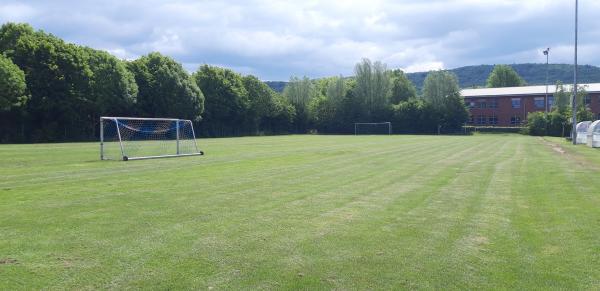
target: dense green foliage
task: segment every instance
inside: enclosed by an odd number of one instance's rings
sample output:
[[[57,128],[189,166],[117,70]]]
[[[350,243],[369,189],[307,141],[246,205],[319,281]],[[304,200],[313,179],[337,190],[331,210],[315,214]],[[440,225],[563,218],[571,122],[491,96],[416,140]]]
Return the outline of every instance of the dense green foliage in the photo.
[[[359,102],[364,105],[365,114],[364,118],[370,121],[374,121],[378,118],[384,118],[386,111],[389,107],[392,87],[392,79],[391,72],[387,70],[386,65],[378,61],[373,63],[368,59],[363,59],[360,63],[356,64],[354,77],[356,82],[355,93],[355,97],[361,99]]]
[[[306,133],[310,126],[310,118],[309,105],[313,99],[318,96],[315,86],[309,78],[305,76],[304,78],[291,77],[290,80],[283,93],[286,99],[293,105],[295,112],[293,123],[294,125],[293,132],[298,133]]]
[[[397,104],[403,101],[407,101],[412,98],[417,97],[417,92],[415,87],[413,83],[408,79],[403,71],[397,69],[392,71],[392,90],[390,99],[392,104]]]
[[[307,132],[311,127],[322,133],[353,133],[355,122],[392,122],[393,133],[458,133],[468,118],[468,112],[459,94],[456,77],[450,73],[441,71],[431,73],[428,90],[421,96],[417,96],[414,87],[401,71],[390,71],[385,68],[385,64],[364,59],[356,65],[354,78],[333,77],[312,81],[305,77],[301,79],[293,77],[284,91],[284,95],[294,106],[298,115],[295,122],[296,132]]]
[[[90,98],[93,103],[92,105],[97,114],[105,114],[110,113],[116,115],[128,114],[136,102],[138,97],[138,88],[134,74],[128,70],[126,64],[113,56],[105,52],[87,49],[89,57],[88,63],[92,72],[92,76],[90,80]]]
[[[525,81],[515,72],[513,68],[507,65],[496,65],[493,70],[490,74],[488,78],[486,83],[487,87],[491,88],[508,87],[516,87],[525,85]]]
[[[295,117],[296,112],[294,108],[282,95],[278,94],[267,85],[254,76],[250,75],[242,77],[242,81],[247,92],[250,103],[246,122],[245,123],[249,134],[269,134],[288,133]]]
[[[16,133],[16,128],[24,128],[22,139],[41,140],[79,139],[93,134],[94,122],[90,116],[92,110],[91,81],[93,74],[88,62],[89,54],[85,49],[74,45],[68,44],[57,38],[42,32],[34,32],[32,28],[26,25],[17,25],[10,24],[0,27],[0,47],[3,48],[3,53],[24,71],[27,84],[28,93],[31,97],[25,108],[27,118],[18,120],[9,129],[8,125],[4,134]]]
[[[0,55],[0,110],[7,110],[17,106],[23,106],[27,100],[25,76],[24,72],[8,58],[1,54]]]
[[[137,110],[140,115],[151,117],[173,117],[189,119],[197,121],[201,119],[201,115],[204,110],[204,96],[194,81],[179,63],[170,58],[157,53],[151,53],[128,64],[133,73],[136,81],[139,86],[139,93],[137,97]]]
[[[527,119],[527,125],[525,128],[525,133],[536,136],[548,136],[565,137],[570,135],[571,129],[571,112],[561,112],[557,110],[554,110],[547,114],[543,112],[537,112],[529,113]],[[581,111],[583,114],[586,110]],[[581,116],[579,112],[577,116]],[[588,118],[583,120],[589,120]]]
[[[206,109],[202,125],[203,129],[211,136],[240,135],[241,131],[240,125],[245,119],[250,103],[247,90],[245,89],[241,76],[231,70],[207,65],[202,65],[194,75],[194,79],[206,97],[205,103]]]
[[[530,135],[539,136],[543,136],[547,135],[547,125],[548,121],[546,117],[544,112],[533,112],[528,114],[527,119],[527,124],[528,132]]]
[[[0,114],[1,123],[0,128],[0,140],[25,141],[83,140],[92,138],[97,135],[98,116],[132,112],[137,95],[138,87],[131,72],[127,70],[125,63],[104,52],[69,44],[49,34],[39,31],[34,31],[28,24],[4,24],[0,29],[0,52],[5,55],[25,73],[26,93],[31,98],[23,107]]]
[[[458,81],[456,75],[448,71],[443,71],[439,70],[430,72],[425,80],[423,90],[422,98],[427,101],[431,103],[436,109],[441,109],[444,105],[444,100],[449,96],[453,95],[458,94],[460,90],[458,85]]]
[[[563,112],[563,113],[570,109],[571,106],[570,101],[572,92],[568,92],[566,91],[562,82],[558,81],[555,86],[556,86],[556,90],[554,94],[553,93],[554,99],[554,105],[553,105],[559,112]]]
[[[483,134],[471,136],[328,136],[316,135],[203,139],[198,142],[208,156],[128,162],[98,162],[98,143],[80,143],[29,145],[0,145],[0,290],[63,290],[134,289],[189,290],[401,290],[405,289],[518,290],[596,290],[600,279],[600,234],[598,230],[600,175],[600,156],[595,149],[567,144],[564,139],[534,138],[528,136]]]
[[[412,98],[407,101],[403,101],[397,104],[393,105],[393,113],[392,118],[394,131],[400,133],[436,133],[441,120],[432,104],[422,99]]]

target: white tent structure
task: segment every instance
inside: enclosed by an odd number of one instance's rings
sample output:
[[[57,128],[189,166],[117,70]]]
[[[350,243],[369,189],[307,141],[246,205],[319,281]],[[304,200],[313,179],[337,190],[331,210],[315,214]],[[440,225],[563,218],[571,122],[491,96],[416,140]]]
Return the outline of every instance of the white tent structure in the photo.
[[[600,120],[595,121],[589,125],[587,133],[587,145],[591,147],[600,147]]]
[[[593,121],[582,121],[577,124],[576,127],[577,136],[576,140],[576,144],[586,144],[587,140],[588,128],[592,122]]]

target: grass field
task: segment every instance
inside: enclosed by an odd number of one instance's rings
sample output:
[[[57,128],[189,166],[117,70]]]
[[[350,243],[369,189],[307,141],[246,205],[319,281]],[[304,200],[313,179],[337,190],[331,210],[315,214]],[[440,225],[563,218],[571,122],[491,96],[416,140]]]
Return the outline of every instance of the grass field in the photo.
[[[98,143],[19,145],[0,145],[0,289],[123,289],[130,288],[175,289],[487,289],[600,289],[600,150],[572,146],[562,140],[514,135],[480,135],[470,136],[300,136],[258,137],[199,140],[207,156],[126,162],[98,161]]]

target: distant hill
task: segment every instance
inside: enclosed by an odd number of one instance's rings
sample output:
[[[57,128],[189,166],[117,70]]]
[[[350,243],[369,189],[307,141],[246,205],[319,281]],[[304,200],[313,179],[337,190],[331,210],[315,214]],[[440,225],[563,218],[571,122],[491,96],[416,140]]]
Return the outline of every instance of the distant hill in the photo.
[[[459,80],[459,84],[461,88],[484,87],[487,79],[493,69],[494,65],[479,65],[477,66],[467,66],[449,70],[456,74]],[[512,64],[511,67],[525,80],[528,85],[540,85],[545,84],[546,76],[546,64]],[[565,83],[573,83],[573,65],[563,64],[550,64],[548,67],[548,79],[550,84],[554,84],[558,79]],[[580,65],[578,68],[578,81],[582,83],[593,83],[600,82],[600,67],[588,65]],[[427,72],[407,73],[408,78],[412,81],[419,90],[422,88]]]
[[[288,82],[284,81],[267,81],[263,82],[265,83],[275,91],[280,93],[283,92],[284,89]]]
[[[494,65],[479,65],[475,66],[465,66],[449,70],[456,74],[459,80],[460,88],[484,87],[487,79],[493,69]],[[540,85],[545,84],[546,76],[546,64],[512,64],[511,67],[525,80],[528,85]],[[573,83],[573,65],[563,64],[550,64],[548,67],[548,79],[550,84],[554,84],[558,79],[565,83]],[[600,83],[600,67],[588,65],[580,65],[578,68],[578,81],[582,83]],[[427,72],[416,72],[414,73],[408,73],[407,76],[415,85],[421,91]],[[287,82],[281,81],[265,82],[276,91],[282,92]]]

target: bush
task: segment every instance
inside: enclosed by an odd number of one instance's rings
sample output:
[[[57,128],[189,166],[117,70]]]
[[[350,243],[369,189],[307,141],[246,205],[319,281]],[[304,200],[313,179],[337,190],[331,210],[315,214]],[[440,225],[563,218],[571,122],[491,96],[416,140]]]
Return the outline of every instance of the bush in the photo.
[[[550,112],[547,118],[548,119],[547,130],[547,135],[553,136],[557,136],[561,137],[570,135],[571,128],[571,124],[569,118],[566,114],[562,114],[557,110]]]
[[[534,112],[528,114],[527,124],[522,133],[537,136],[542,136],[544,135],[561,137],[570,135],[571,127],[569,113],[555,110],[546,115],[542,112]]]
[[[391,120],[394,133],[436,133],[438,124],[440,123],[439,114],[430,103],[420,99],[411,98],[407,101],[403,101],[396,105],[393,105],[392,110],[393,112]]]
[[[547,135],[548,123],[547,118],[543,112],[533,112],[528,114],[527,119],[527,133],[531,135],[538,136],[542,136]]]

